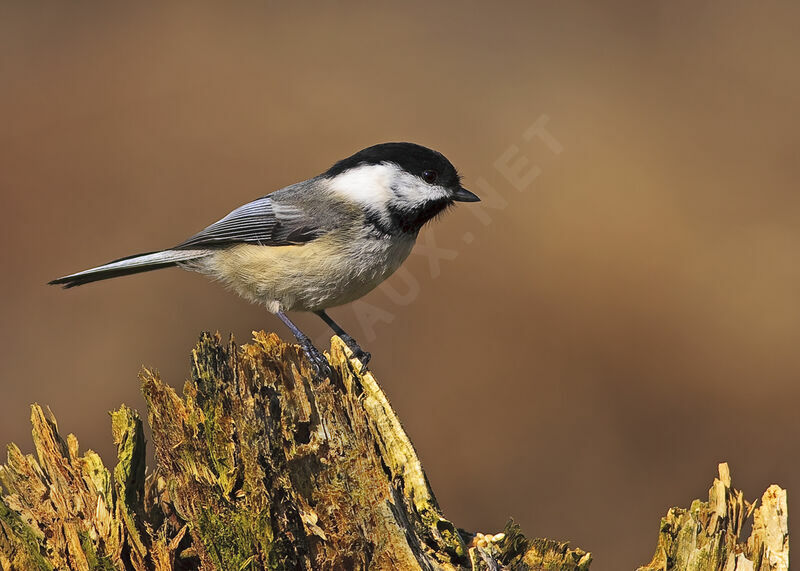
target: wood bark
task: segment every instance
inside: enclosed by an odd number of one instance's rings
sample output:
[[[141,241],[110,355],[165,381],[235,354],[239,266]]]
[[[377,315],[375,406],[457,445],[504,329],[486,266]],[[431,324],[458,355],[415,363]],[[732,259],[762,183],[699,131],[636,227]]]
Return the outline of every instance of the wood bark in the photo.
[[[459,529],[443,516],[409,438],[371,373],[360,374],[360,364],[337,337],[330,350],[331,379],[316,379],[298,347],[282,343],[274,334],[255,333],[253,343],[241,347],[204,333],[191,356],[192,375],[180,396],[150,369],[141,374],[157,464],[148,474],[142,422],[137,413],[124,406],[111,414],[112,432],[118,451],[117,465],[111,471],[92,450],[81,453],[74,434],[62,439],[51,411],[34,404],[31,416],[36,456],[23,454],[15,444],[8,445],[8,462],[0,468],[0,567],[4,570],[180,570],[313,569],[511,569],[586,570],[592,556],[557,540],[527,539],[513,521],[497,534],[478,534]],[[788,535],[785,491],[775,486],[767,490],[758,508],[744,501],[741,493],[732,489],[726,466],[712,487],[709,502],[695,501],[689,510],[672,509],[662,521],[656,554],[646,569],[788,570]],[[751,537],[740,543],[741,528],[749,517],[754,519]]]

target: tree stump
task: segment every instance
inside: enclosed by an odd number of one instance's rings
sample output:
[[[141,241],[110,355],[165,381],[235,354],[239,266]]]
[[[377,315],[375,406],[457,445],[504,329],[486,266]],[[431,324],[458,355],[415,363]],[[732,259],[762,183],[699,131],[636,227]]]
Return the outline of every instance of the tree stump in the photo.
[[[727,464],[722,462],[719,466],[719,477],[715,479],[710,489],[708,502],[694,501],[689,509],[671,508],[661,522],[658,544],[652,561],[638,571],[658,571],[670,569],[690,571],[716,570],[725,571],[789,571],[789,543],[787,497],[786,491],[773,484],[762,495],[760,507],[743,499],[743,493],[732,488],[730,472]],[[744,523],[752,521],[752,531],[749,537],[740,539]]]
[[[63,569],[98,570],[423,569],[482,569],[586,570],[592,556],[559,541],[526,538],[512,521],[499,534],[474,534],[458,528],[443,516],[408,437],[371,373],[360,374],[360,364],[338,338],[333,339],[330,357],[333,373],[329,379],[316,379],[298,347],[283,343],[274,334],[255,333],[253,343],[241,347],[204,333],[192,354],[192,374],[181,397],[149,369],[141,374],[156,455],[156,467],[147,474],[142,422],[136,413],[124,406],[112,413],[112,430],[119,461],[111,472],[92,450],[81,454],[74,434],[61,438],[53,414],[34,404],[31,412],[36,459],[11,443],[6,464],[0,468],[0,566],[4,570]],[[745,569],[745,559],[757,570],[788,569],[788,535],[785,491],[773,485],[755,511],[720,473],[708,504],[696,502],[689,511],[673,509],[662,522],[656,557],[645,569]],[[754,533],[744,545],[737,543],[743,520],[755,513]],[[691,555],[698,546],[715,556]],[[696,566],[680,568],[687,560]]]

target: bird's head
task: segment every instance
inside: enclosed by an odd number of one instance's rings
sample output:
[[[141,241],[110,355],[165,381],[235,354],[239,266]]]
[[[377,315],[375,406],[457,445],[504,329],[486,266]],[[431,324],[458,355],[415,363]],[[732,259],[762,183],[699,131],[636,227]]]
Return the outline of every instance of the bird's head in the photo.
[[[362,150],[349,157],[338,162],[321,176],[327,181],[331,190],[342,198],[359,204],[378,225],[406,232],[417,232],[427,222],[455,202],[474,202],[480,200],[476,195],[462,187],[459,174],[447,158],[438,152],[413,143],[400,142],[379,144]]]

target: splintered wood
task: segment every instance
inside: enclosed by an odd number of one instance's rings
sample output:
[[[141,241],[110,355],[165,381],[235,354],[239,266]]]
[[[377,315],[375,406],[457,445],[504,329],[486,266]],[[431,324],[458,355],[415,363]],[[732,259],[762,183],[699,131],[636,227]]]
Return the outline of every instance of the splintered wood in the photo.
[[[300,350],[271,335],[256,332],[253,343],[240,347],[205,333],[192,353],[192,375],[180,396],[151,370],[141,374],[158,465],[147,474],[142,420],[125,405],[110,415],[119,460],[111,471],[92,450],[81,454],[75,436],[60,437],[53,413],[34,404],[31,416],[36,457],[23,454],[14,443],[8,447],[8,461],[0,470],[0,567],[4,570],[197,570],[236,571],[270,569],[481,570],[587,570],[592,556],[563,542],[526,538],[512,521],[495,534],[471,533],[458,528],[442,515],[412,444],[372,374],[363,374],[343,343],[335,337],[331,348],[332,379],[316,380]],[[672,508],[662,520],[655,556],[641,571],[786,571],[790,567],[786,491],[773,484],[757,504],[750,504],[732,486],[727,464],[721,465],[706,502],[695,500],[689,509]],[[746,522],[753,522],[750,538],[740,538]]]
[[[146,475],[142,423],[137,414],[124,406],[112,414],[112,430],[119,457],[113,470],[107,469],[94,451],[80,454],[75,436],[61,437],[52,414],[35,404],[32,408],[33,438],[37,456],[25,455],[14,445],[9,446],[7,465],[0,467],[0,568],[5,569],[141,570],[380,569],[588,569],[591,556],[562,542],[526,538],[512,521],[497,534],[473,534],[458,528],[442,515],[412,444],[371,373],[362,374],[343,343],[335,337],[331,349],[332,379],[315,379],[300,349],[273,336],[256,332],[253,343],[240,347],[204,333],[192,354],[192,374],[181,397],[150,370],[141,375],[158,465]]]
[[[775,485],[770,486],[762,496],[760,506],[745,501],[742,492],[732,488],[730,472],[727,464],[722,462],[719,466],[719,474],[709,491],[708,503],[696,499],[689,509],[672,508],[662,520],[656,552],[651,562],[638,571],[680,570],[685,571],[789,571],[789,542],[787,500],[786,491]],[[749,538],[740,538],[746,520],[752,521],[752,530]]]

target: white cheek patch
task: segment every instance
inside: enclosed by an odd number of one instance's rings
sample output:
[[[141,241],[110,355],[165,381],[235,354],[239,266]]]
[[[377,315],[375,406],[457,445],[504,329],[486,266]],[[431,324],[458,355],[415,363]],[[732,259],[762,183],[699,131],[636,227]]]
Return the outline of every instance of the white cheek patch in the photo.
[[[330,179],[329,184],[332,191],[347,200],[355,202],[376,214],[386,221],[390,218],[389,210],[413,211],[433,201],[450,197],[450,191],[441,186],[428,184],[419,177],[409,173],[394,163],[382,163],[375,165],[362,165],[344,172]]]
[[[383,210],[387,204],[394,196],[392,185],[399,173],[399,167],[392,164],[384,163],[375,165],[363,165],[349,170],[334,177],[330,181],[330,189],[344,198],[374,209]]]

